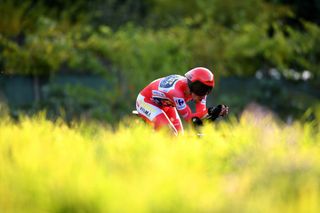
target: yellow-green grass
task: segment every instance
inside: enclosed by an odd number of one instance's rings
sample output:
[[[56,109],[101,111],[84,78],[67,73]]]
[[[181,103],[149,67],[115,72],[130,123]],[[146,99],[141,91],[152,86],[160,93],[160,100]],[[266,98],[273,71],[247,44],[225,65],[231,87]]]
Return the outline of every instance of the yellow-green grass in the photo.
[[[0,212],[210,212],[320,212],[320,141],[319,126],[312,123],[295,123],[291,125],[280,124],[269,118],[254,119],[248,115],[239,121],[221,122],[217,125],[208,125],[203,128],[204,135],[198,138],[193,131],[186,131],[183,136],[175,137],[162,132],[155,132],[141,124],[121,125],[116,131],[104,126],[84,124],[69,127],[62,122],[50,122],[40,116],[32,118],[23,118],[18,124],[3,118],[0,122]]]

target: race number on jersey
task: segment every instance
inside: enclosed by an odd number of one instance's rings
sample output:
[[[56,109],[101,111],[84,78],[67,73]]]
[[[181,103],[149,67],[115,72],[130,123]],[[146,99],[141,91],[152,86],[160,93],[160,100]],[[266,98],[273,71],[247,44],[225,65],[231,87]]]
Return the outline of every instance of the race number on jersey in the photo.
[[[182,76],[178,75],[172,75],[168,76],[162,79],[160,82],[158,90],[165,92],[169,92],[170,90],[174,89],[176,83],[179,79],[183,78]]]

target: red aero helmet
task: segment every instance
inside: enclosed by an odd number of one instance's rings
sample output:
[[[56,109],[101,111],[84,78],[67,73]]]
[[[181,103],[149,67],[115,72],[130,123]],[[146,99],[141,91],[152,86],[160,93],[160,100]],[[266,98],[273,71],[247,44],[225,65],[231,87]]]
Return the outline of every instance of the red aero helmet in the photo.
[[[199,96],[204,96],[210,93],[215,84],[214,80],[214,76],[212,72],[208,69],[203,67],[196,67],[187,72],[185,75],[188,80],[188,85],[190,89],[191,92]]]

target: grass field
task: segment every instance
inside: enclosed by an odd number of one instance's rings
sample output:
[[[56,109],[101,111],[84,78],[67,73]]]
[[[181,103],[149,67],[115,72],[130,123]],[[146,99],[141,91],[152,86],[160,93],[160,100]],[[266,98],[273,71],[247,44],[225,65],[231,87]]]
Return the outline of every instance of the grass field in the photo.
[[[97,124],[81,124],[70,127],[59,121],[54,123],[40,117],[23,118],[18,124],[4,118],[0,120],[0,212],[209,212],[320,212],[320,135],[319,126],[314,123],[295,123],[291,125],[280,124],[269,118],[258,120],[246,115],[239,121],[235,120],[225,123],[221,122],[217,125],[203,127],[204,137],[198,138],[193,131],[187,131],[184,136],[174,137],[161,132],[156,133],[142,125],[135,124],[119,126],[116,130]]]

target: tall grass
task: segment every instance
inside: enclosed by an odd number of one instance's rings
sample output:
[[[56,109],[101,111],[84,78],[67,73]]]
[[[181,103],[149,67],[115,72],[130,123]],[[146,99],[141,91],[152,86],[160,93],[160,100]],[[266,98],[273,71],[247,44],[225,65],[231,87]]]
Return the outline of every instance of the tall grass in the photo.
[[[250,116],[244,117],[239,121],[204,127],[204,137],[198,138],[193,131],[187,131],[184,136],[174,137],[161,132],[156,133],[142,125],[122,125],[115,131],[103,126],[82,124],[69,127],[62,122],[50,122],[41,117],[35,118],[24,118],[18,124],[4,118],[0,122],[0,212],[7,212],[320,212],[320,138],[319,127],[311,123],[286,125],[277,123],[271,119],[253,120]]]

